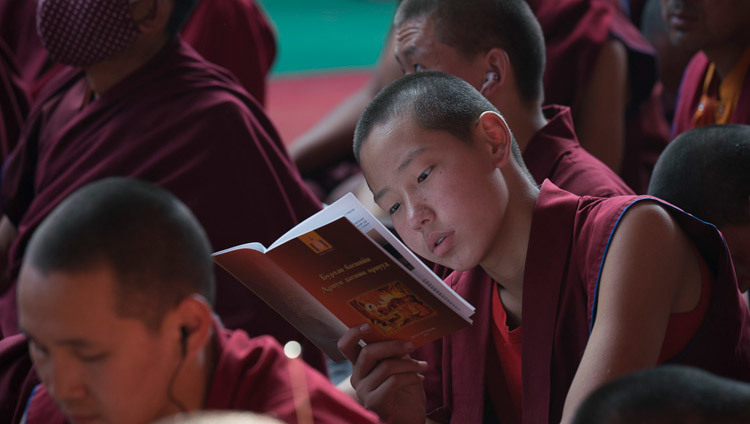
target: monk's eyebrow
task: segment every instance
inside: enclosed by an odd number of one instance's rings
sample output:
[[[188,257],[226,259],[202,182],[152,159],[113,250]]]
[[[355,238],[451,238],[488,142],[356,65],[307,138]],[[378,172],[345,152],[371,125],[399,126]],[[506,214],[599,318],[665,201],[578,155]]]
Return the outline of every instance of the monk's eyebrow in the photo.
[[[388,188],[384,188],[374,194],[374,202],[377,203],[379,199],[389,191],[389,189]]]
[[[70,339],[65,339],[55,340],[54,343],[56,345],[72,347],[77,348],[87,348],[92,346],[90,342],[82,339],[72,338],[68,338]]]
[[[397,171],[399,173],[403,172],[413,161],[416,157],[427,149],[427,147],[421,146],[415,148],[408,152],[408,153],[400,165],[398,166]]]
[[[427,149],[427,147],[421,146],[415,148],[408,152],[406,156],[397,169],[397,173],[403,172],[413,161],[416,157]],[[389,191],[389,187],[387,187],[380,190],[374,194],[374,201],[377,203],[379,199]]]
[[[89,341],[83,339],[75,338],[69,338],[67,339],[54,340],[52,344],[54,345],[74,347],[75,348],[85,348],[93,346]],[[31,341],[38,345],[39,344],[36,338],[22,327],[19,331],[23,334]]]
[[[401,53],[401,55],[405,58],[410,58],[414,56],[416,52],[417,48],[417,47],[412,45],[404,49]]]

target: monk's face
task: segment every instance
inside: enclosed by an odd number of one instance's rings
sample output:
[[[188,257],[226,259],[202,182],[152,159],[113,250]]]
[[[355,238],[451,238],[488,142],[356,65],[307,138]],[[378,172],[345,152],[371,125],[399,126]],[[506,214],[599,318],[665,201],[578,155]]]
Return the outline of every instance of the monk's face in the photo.
[[[741,225],[725,225],[720,228],[731,254],[734,264],[740,290],[744,292],[750,289],[750,224],[743,224]]]
[[[459,270],[471,269],[485,260],[497,239],[508,196],[505,181],[481,142],[463,141],[444,131],[427,130],[417,125],[411,117],[399,116],[388,122],[380,123],[373,128],[361,147],[360,158],[362,169],[379,207],[391,216],[395,228],[408,247],[428,260]],[[473,133],[480,130],[474,127]]]
[[[175,342],[150,329],[141,320],[117,317],[115,306],[115,282],[109,268],[103,266],[77,273],[53,272],[45,276],[29,265],[24,265],[19,278],[18,295],[20,325],[29,338],[29,349],[37,374],[60,409],[72,423],[145,423],[169,414],[172,408],[168,401],[168,383],[178,364],[180,352]]]
[[[404,22],[400,27],[396,28],[395,33],[394,51],[396,58],[405,74],[424,71],[438,71],[454,75],[464,80],[479,90],[486,79],[486,71],[482,64],[482,55],[478,55],[472,60],[468,60],[452,47],[442,43],[435,38],[434,21],[427,17],[419,17]]]
[[[748,22],[750,22],[750,2],[746,0],[661,0],[663,16],[669,29],[671,41],[677,46],[689,50],[709,50],[721,48],[728,43],[747,40],[748,33]]]

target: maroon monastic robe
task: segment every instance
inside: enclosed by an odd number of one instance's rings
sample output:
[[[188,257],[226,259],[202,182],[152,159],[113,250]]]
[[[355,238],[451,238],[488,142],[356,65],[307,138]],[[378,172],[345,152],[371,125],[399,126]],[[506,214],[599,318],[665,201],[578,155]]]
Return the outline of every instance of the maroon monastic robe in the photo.
[[[716,228],[652,197],[621,196],[607,199],[576,196],[561,190],[548,181],[543,184],[535,206],[524,274],[522,332],[523,421],[531,423],[559,422],[567,393],[584,351],[596,315],[597,289],[603,261],[613,233],[626,209],[639,201],[659,202],[693,240],[705,259],[714,276],[709,308],[702,326],[688,347],[673,362],[698,367],[719,375],[746,381],[750,381],[750,313],[738,290],[730,257],[722,238]],[[494,353],[490,333],[491,319],[492,279],[479,268],[464,272],[455,272],[446,280],[455,290],[476,307],[473,326],[459,331],[419,350],[414,356],[428,361],[430,368],[425,374],[428,416],[438,421],[459,423],[482,422],[486,389],[482,376],[492,375],[492,368],[485,365]]]
[[[24,120],[28,112],[29,103],[25,84],[21,79],[13,54],[0,37],[0,162],[4,161],[18,140]]]
[[[20,422],[27,402],[39,381],[32,367],[32,363],[28,353],[28,345],[27,338],[23,335],[19,334],[0,340],[0,422],[16,424]]]
[[[630,80],[630,102],[625,118],[625,150],[620,174],[628,185],[638,193],[645,193],[652,168],[659,154],[666,146],[668,135],[668,126],[661,110],[660,96],[653,91],[657,76],[656,53],[624,14],[607,1],[599,0],[527,0],[538,19],[544,33],[546,48],[546,65],[544,77],[545,104],[569,105],[575,115],[581,106],[582,96],[588,83],[594,65],[597,60],[602,46],[611,39],[617,39],[625,46],[628,56],[628,76]]]
[[[302,219],[317,211],[319,206],[302,182],[273,126],[260,107],[226,71],[202,59],[192,48],[175,37],[151,60],[80,111],[87,84],[82,71],[68,68],[46,87],[31,112],[19,144],[7,163],[3,172],[1,197],[4,212],[20,232],[10,251],[10,280],[15,281],[27,242],[38,224],[70,193],[92,181],[111,176],[129,176],[152,182],[173,192],[193,211],[205,229],[214,249],[219,250],[250,241],[258,241],[267,245]],[[271,334],[283,342],[291,339],[301,340],[301,335],[230,275],[217,268],[217,299],[215,308],[229,328],[244,328],[252,335]],[[14,285],[0,288],[0,328],[5,336],[17,331]],[[310,344],[308,360],[324,370],[322,355]]]
[[[693,118],[701,98],[705,76],[711,62],[703,52],[698,52],[691,60],[684,72],[679,92],[673,124],[672,133],[673,138],[685,131],[694,127]],[[737,106],[728,123],[741,124],[750,124],[750,71],[745,76]]]
[[[266,77],[272,66],[276,55],[276,47],[274,33],[262,11],[253,0],[205,0],[200,1],[182,30],[181,34],[184,40],[209,61],[230,70],[244,87],[261,104],[265,104]]]
[[[17,59],[20,73],[23,79],[29,85],[29,90],[33,89],[33,85],[37,78],[42,75],[48,56],[37,33],[36,26],[36,12],[37,0],[1,0],[0,5],[0,36],[6,43]]]
[[[192,12],[181,31],[184,40],[209,61],[219,65],[232,72],[251,95],[263,105],[266,87],[266,77],[275,58],[276,46],[273,31],[263,13],[253,0],[202,0]],[[63,67],[55,66],[47,71],[48,52],[44,49],[36,29],[36,0],[2,0],[0,4],[0,38],[5,39],[12,52],[17,56],[23,78],[29,86],[30,94],[35,95]]]
[[[560,187],[575,194],[602,197],[609,197],[617,195],[629,195],[634,193],[611,169],[580,146],[573,125],[572,116],[568,107],[560,106],[546,106],[543,110],[548,124],[533,136],[523,153],[523,159],[534,179],[539,182],[549,179]]]
[[[293,360],[286,357],[280,345],[270,337],[249,338],[246,333],[239,331],[218,330],[218,335],[215,339],[216,357],[218,358],[203,410],[240,410],[272,415],[286,423],[298,423],[293,388],[292,390],[294,370],[290,373],[291,367],[302,367],[314,423],[364,424],[379,422],[375,414],[366,410],[350,397],[339,390],[324,376],[298,359]],[[67,422],[43,386],[39,385],[35,390],[27,408],[27,424],[62,424]]]

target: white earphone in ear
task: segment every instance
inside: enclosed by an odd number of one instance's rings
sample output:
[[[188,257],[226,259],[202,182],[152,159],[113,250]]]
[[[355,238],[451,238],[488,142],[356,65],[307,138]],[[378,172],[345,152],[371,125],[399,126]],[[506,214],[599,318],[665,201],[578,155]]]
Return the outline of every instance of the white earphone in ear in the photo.
[[[486,74],[486,78],[480,90],[482,93],[493,84],[497,82],[499,80],[499,76],[497,72],[492,71],[488,71]]]

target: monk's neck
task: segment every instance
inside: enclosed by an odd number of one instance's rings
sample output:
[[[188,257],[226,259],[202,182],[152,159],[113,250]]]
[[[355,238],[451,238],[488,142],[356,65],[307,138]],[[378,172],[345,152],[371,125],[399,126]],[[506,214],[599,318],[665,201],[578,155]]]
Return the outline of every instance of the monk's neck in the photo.
[[[508,204],[499,233],[494,244],[480,264],[484,271],[506,291],[505,296],[512,298],[517,306],[517,310],[511,311],[520,317],[520,308],[523,292],[523,281],[533,213],[538,194],[538,190],[531,180],[519,171],[514,169],[509,172],[504,172],[505,179],[508,186],[509,195]]]
[[[524,152],[531,140],[547,123],[547,121],[543,114],[541,104],[537,102],[532,103],[534,104],[521,106],[515,105],[502,106],[498,105],[498,109],[505,118],[522,153]]]
[[[129,75],[144,65],[160,51],[164,46],[169,38],[165,34],[158,37],[144,38],[139,39],[130,46],[113,57],[89,66],[85,69],[88,82],[90,87],[97,97],[105,93]]]
[[[746,49],[750,47],[750,39],[748,39],[744,42],[728,43],[722,44],[712,48],[706,48],[704,52],[711,62],[713,62],[720,77],[724,79],[741,58]]]
[[[173,391],[174,399],[178,401],[179,405],[174,402],[169,405],[169,415],[180,412],[201,410],[205,408],[211,385],[216,364],[213,337],[203,351],[196,356],[193,360],[187,361],[183,364],[173,384]],[[185,411],[181,410],[183,407]]]

